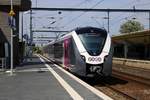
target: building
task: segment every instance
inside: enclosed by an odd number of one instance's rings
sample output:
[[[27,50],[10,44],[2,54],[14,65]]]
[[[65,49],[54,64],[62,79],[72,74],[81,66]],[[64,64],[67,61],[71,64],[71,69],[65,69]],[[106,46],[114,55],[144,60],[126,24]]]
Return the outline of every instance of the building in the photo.
[[[11,66],[10,65],[10,49],[11,33],[11,29],[9,25],[9,21],[10,17],[9,15],[10,9],[10,2],[11,0],[5,0],[0,0],[0,58],[4,57],[5,58],[7,59],[7,67]],[[13,0],[11,1],[13,1],[13,6],[15,14],[14,17],[14,24],[15,26],[13,32],[14,36],[13,40],[14,38],[14,44],[13,42],[14,51],[13,49],[14,53],[13,53],[14,55],[14,65],[20,64],[19,63],[20,56],[19,55],[21,50],[19,46],[20,46],[19,39],[19,12],[22,11],[26,11],[30,9],[31,7],[31,1],[29,0]]]

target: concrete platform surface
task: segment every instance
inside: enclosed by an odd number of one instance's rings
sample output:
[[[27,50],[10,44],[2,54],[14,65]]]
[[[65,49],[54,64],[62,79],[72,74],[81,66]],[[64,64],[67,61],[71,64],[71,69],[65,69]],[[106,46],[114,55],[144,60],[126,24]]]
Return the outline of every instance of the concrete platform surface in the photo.
[[[16,69],[13,76],[10,76],[9,73],[1,73],[0,76],[0,100],[74,100],[96,100],[109,99],[111,100],[111,98],[100,92],[101,93],[95,93],[91,90],[87,88],[72,78],[57,67],[50,62],[38,57],[35,56],[25,64],[16,68]]]

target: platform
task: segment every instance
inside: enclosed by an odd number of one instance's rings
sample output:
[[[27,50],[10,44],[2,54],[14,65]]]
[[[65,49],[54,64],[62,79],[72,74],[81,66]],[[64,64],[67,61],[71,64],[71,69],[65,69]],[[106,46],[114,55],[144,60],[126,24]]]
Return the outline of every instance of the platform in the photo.
[[[29,59],[28,62],[21,66],[17,67],[17,69],[15,69],[14,75],[10,77],[9,73],[1,73],[0,76],[0,100],[74,100],[101,100],[105,99],[107,100],[111,100],[111,98],[92,87],[84,82],[73,75],[69,75],[66,71],[62,69],[48,61],[44,60],[44,58],[40,58],[37,56],[35,56],[31,58],[33,60]]]

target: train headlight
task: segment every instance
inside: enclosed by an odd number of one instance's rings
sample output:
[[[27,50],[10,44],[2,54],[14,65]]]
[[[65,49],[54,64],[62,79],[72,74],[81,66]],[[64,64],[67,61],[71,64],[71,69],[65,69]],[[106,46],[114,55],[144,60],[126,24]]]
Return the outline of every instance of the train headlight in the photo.
[[[81,55],[81,57],[85,62],[86,60],[85,56]]]
[[[108,55],[104,57],[104,61],[107,61],[108,57]]]

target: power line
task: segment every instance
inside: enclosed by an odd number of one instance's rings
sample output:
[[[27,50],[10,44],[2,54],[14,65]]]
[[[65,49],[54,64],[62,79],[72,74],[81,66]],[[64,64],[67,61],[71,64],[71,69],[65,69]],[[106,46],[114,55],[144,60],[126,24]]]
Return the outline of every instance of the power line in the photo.
[[[134,0],[122,6],[119,7],[123,7],[126,6],[124,7],[131,5],[129,4],[134,4],[132,3],[137,2],[137,0]],[[122,13],[120,14],[116,17],[113,19],[116,19],[120,18],[121,15],[125,15]]]
[[[136,14],[131,14],[133,15],[125,17],[118,19],[120,20],[115,20],[117,21],[113,22],[114,23],[110,25],[112,26],[116,24],[118,23],[116,22],[119,22],[125,19],[127,19],[135,15]]]
[[[130,9],[100,9],[86,8],[31,8],[31,9],[36,11],[40,10],[47,11],[45,10],[50,11],[68,11],[66,12],[70,11],[81,12],[150,12],[150,9],[132,9],[134,8]]]
[[[65,27],[70,24],[74,21],[76,20],[86,13],[87,12],[84,12],[82,13],[76,17],[74,18],[70,21],[63,26]],[[105,0],[102,0],[98,2],[89,9],[91,9],[95,7],[104,1]]]
[[[125,5],[125,7],[130,5],[131,3],[133,7],[135,2],[140,2],[136,0],[134,0],[122,6],[119,7],[124,7]],[[116,19],[120,18],[121,14],[122,15],[124,14],[123,13],[119,14],[117,17],[113,18]],[[149,3],[150,3],[150,2],[149,1]]]
[[[130,2],[124,5],[123,7],[125,6],[129,6],[131,3],[133,7],[135,2],[140,2],[136,0],[134,0]],[[113,18],[116,19],[120,18],[121,14],[122,15],[124,14],[123,13],[119,14],[117,17]],[[117,22],[123,20],[125,18],[122,18],[116,21],[114,22]],[[134,14],[129,17],[132,17],[134,15],[136,14]],[[112,22],[115,23],[113,25],[117,23]],[[120,7],[121,7],[121,6],[120,5]],[[126,18],[127,18],[127,17],[126,16]]]
[[[148,3],[136,4],[136,6],[145,6],[146,4],[146,6],[149,5],[150,5],[150,2],[146,2]]]
[[[78,7],[87,2],[89,0],[85,0],[76,5],[73,7]],[[65,16],[64,17],[64,18],[59,20],[60,21],[61,21],[65,18],[68,17],[68,15],[67,15]],[[72,11],[68,14],[71,15]],[[56,26],[60,25],[59,22]],[[57,20],[57,22],[58,22],[58,21]]]
[[[75,7],[78,7],[87,2],[89,1],[87,0],[85,0],[81,2],[80,3],[75,5]]]
[[[126,4],[119,6],[119,8],[126,7],[130,5],[130,4],[134,5],[132,4],[138,0],[134,0]]]

